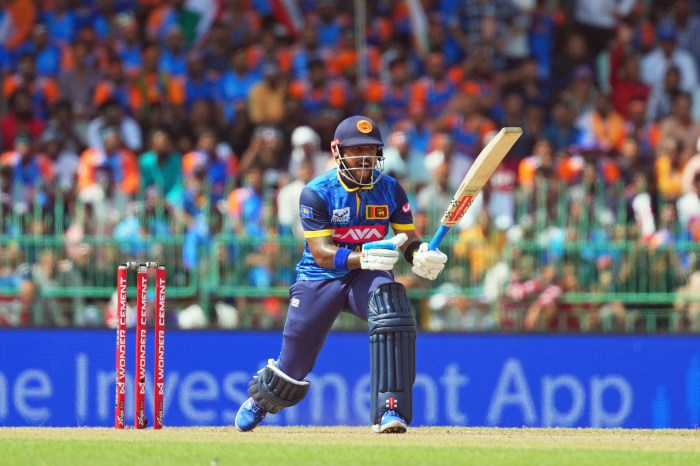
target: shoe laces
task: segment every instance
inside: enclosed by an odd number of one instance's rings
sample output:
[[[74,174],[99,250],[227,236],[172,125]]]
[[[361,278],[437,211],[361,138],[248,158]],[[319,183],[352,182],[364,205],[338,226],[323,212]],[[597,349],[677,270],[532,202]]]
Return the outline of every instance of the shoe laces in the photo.
[[[385,417],[387,415],[397,417],[401,419],[403,418],[395,411],[393,410],[388,410],[384,413]]]

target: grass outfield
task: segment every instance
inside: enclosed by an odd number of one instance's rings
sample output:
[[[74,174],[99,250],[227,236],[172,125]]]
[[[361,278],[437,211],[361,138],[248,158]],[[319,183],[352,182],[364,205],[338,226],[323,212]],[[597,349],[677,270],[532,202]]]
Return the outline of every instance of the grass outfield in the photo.
[[[451,428],[412,428],[405,435],[377,435],[367,427],[262,427],[251,433],[241,433],[232,428],[165,428],[160,431],[117,430],[109,428],[0,428],[0,464],[5,465],[183,465],[223,466],[228,465],[331,465],[370,464],[383,466],[396,465],[441,465],[462,464],[515,466],[520,465],[613,465],[617,466],[630,465],[700,465],[700,430],[547,429]]]

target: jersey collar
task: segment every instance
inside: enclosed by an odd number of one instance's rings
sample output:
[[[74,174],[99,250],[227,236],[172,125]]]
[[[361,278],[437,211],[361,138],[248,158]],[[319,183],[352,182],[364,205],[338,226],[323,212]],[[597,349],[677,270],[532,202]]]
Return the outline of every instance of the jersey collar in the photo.
[[[336,176],[342,187],[348,192],[356,192],[360,190],[370,190],[375,186],[373,185],[369,186],[365,186],[349,187],[344,181],[341,175],[340,174],[340,169],[336,169]]]

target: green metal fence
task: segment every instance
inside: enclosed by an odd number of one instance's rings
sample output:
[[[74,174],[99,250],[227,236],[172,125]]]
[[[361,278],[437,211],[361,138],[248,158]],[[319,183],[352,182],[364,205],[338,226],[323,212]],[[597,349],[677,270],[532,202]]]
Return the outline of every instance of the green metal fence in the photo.
[[[103,237],[84,237],[75,243],[62,237],[25,236],[19,238],[0,236],[0,298],[5,306],[20,306],[28,299],[32,300],[25,311],[31,315],[27,323],[37,325],[103,325],[106,306],[116,290],[117,266],[126,257],[136,260],[151,260],[168,264],[167,293],[171,300],[196,299],[200,293],[199,271],[186,269],[181,261],[183,237],[165,237],[149,240],[136,240],[126,243]],[[129,281],[129,297],[136,297],[135,274],[131,274]],[[84,316],[87,308],[93,315],[89,317]],[[125,247],[130,252],[136,254],[125,254]],[[21,313],[23,309],[17,309],[14,313]]]
[[[48,297],[60,297],[109,298],[115,291],[118,265],[126,256],[131,260],[155,261],[168,265],[167,286],[168,295],[177,298],[195,296],[199,290],[199,275],[197,270],[187,270],[181,261],[183,237],[162,237],[150,240],[141,240],[137,239],[126,243],[103,237],[84,237],[78,242],[72,243],[61,237],[28,237],[14,238],[0,235],[0,267],[6,271],[15,270],[22,274],[28,273],[34,275],[42,286],[41,293]],[[12,295],[18,292],[17,287],[0,286],[0,295]],[[135,252],[135,254],[125,254],[125,249]]]
[[[505,243],[496,237],[471,243],[456,233],[441,247],[450,257],[446,270],[434,283],[419,279],[410,273],[409,265],[402,260],[396,271],[397,278],[407,284],[410,297],[427,313],[424,301],[448,284],[459,290],[460,295],[489,306],[491,312],[498,315],[501,298],[487,301],[484,286],[490,272],[501,266],[510,274],[519,273],[523,280],[539,277],[547,266],[555,269],[552,282],[563,289],[562,302],[582,307],[581,315],[590,314],[590,306],[620,303],[627,307],[634,322],[626,323],[624,330],[681,330],[683,326],[683,309],[700,303],[700,291],[689,286],[690,277],[697,273],[697,259],[700,255],[700,245],[693,242],[680,242],[671,247],[653,247],[637,242],[625,241],[602,243],[570,242],[558,248],[529,241]],[[202,249],[197,267],[188,268],[183,259],[183,236],[136,239],[126,242],[104,237],[84,237],[74,243],[63,237],[0,237],[0,296],[17,296],[21,293],[17,281],[2,279],[11,275],[32,277],[40,297],[60,299],[66,305],[79,305],[78,300],[106,301],[115,291],[116,267],[122,260],[152,260],[165,264],[168,270],[168,297],[174,300],[197,301],[209,313],[217,300],[248,299],[247,303],[272,296],[284,301],[295,274],[294,270],[304,243],[293,236],[265,239],[221,234],[215,236],[209,245]],[[504,293],[510,281],[503,276],[497,287]],[[523,314],[531,302],[522,300]],[[582,322],[582,329],[593,328],[593,324]]]
[[[464,299],[464,306],[487,312],[498,329],[511,274],[516,273],[524,280],[538,277],[552,268],[552,284],[565,288],[559,300],[580,316],[582,330],[658,331],[690,329],[700,331],[700,286],[699,245],[693,241],[641,242],[634,221],[630,221],[622,185],[607,186],[598,180],[569,190],[562,184],[538,183],[533,190],[518,190],[515,200],[515,220],[522,233],[517,240],[494,228],[488,220],[479,227],[451,232],[440,247],[450,258],[444,273],[434,283],[419,279],[410,273],[410,265],[401,260],[395,271],[398,280],[405,284],[425,327],[430,328],[435,312],[428,303],[430,298],[448,288]],[[264,238],[236,234],[225,204],[203,203],[199,217],[208,232],[193,245],[186,232],[189,219],[141,191],[137,202],[115,199],[100,207],[102,211],[76,200],[70,190],[65,192],[53,186],[35,186],[48,202],[23,205],[27,193],[17,185],[12,186],[13,206],[0,205],[0,303],[22,296],[22,277],[30,277],[36,287],[34,294],[45,301],[44,307],[78,308],[93,303],[102,304],[114,294],[117,264],[126,260],[150,260],[165,264],[168,270],[168,297],[176,302],[198,303],[211,318],[217,301],[235,302],[246,315],[242,325],[256,325],[255,313],[246,309],[270,297],[284,304],[303,248],[303,239],[276,235],[274,199],[267,193],[264,224],[269,234]],[[135,219],[141,227],[138,235],[116,237],[104,217],[110,213]],[[604,308],[612,306],[624,306],[626,323],[617,326],[591,312],[591,308]],[[429,233],[438,227],[441,207],[424,213],[423,230]],[[507,305],[519,307],[516,328],[522,330],[532,299]],[[672,237],[678,237],[678,224],[671,221],[657,226],[666,229]],[[44,323],[46,311],[36,311],[31,323]],[[201,199],[209,199],[209,186],[202,186]],[[661,198],[656,208],[663,209],[668,203]],[[279,325],[279,317],[271,325]]]

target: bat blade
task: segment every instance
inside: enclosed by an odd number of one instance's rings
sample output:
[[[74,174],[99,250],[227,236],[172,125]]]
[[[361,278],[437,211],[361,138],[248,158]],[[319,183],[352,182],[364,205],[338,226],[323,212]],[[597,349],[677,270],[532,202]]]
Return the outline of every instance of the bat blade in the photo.
[[[501,162],[522,134],[522,127],[503,127],[482,150],[468,171],[447,208],[441,220],[441,226],[432,239],[429,246],[430,250],[435,250],[449,229],[460,221],[476,197],[488,181]]]

